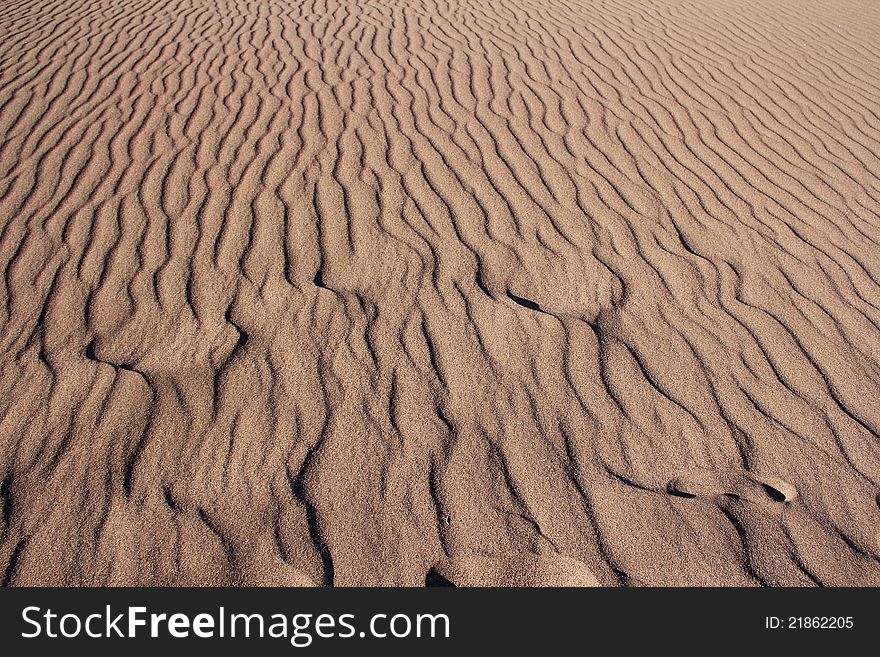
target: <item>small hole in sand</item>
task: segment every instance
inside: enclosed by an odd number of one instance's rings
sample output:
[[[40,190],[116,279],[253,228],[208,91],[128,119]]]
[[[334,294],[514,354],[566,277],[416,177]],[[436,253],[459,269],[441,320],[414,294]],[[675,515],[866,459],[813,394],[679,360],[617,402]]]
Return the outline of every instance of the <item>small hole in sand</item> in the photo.
[[[775,488],[767,484],[762,484],[763,489],[767,494],[772,499],[777,502],[786,502],[787,500],[786,495],[782,492]]]
[[[428,572],[425,579],[425,585],[428,587],[454,587],[455,585],[450,581],[441,575],[432,568]]]

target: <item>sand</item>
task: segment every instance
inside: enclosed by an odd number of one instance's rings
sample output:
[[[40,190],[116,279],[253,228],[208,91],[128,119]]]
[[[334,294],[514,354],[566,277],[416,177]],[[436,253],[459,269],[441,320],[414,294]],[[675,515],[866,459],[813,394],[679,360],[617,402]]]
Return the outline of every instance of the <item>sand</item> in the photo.
[[[0,574],[5,585],[879,585],[880,566],[880,4],[871,0],[0,0]]]

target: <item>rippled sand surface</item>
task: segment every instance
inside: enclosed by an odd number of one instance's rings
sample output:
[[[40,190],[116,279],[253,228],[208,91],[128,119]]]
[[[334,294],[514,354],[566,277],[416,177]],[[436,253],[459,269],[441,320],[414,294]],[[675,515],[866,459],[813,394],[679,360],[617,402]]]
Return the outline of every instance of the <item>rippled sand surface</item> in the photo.
[[[652,0],[0,0],[0,575],[6,585],[192,584],[361,585],[844,585],[880,583],[880,4],[872,1]]]

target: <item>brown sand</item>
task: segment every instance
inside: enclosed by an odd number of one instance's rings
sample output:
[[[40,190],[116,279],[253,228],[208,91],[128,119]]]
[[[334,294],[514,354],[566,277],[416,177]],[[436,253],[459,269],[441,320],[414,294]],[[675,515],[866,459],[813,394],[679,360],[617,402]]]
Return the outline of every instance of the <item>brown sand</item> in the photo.
[[[880,2],[863,0],[0,0],[0,475],[3,484],[0,571],[5,584],[460,584],[741,585],[880,584]]]

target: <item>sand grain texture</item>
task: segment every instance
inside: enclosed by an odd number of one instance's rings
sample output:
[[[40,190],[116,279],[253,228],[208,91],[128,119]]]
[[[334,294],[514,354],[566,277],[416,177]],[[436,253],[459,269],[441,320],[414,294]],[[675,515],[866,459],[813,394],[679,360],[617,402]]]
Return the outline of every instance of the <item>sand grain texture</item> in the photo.
[[[864,0],[509,0],[0,0],[0,575],[6,585],[336,584],[878,585],[880,575],[880,3]]]

